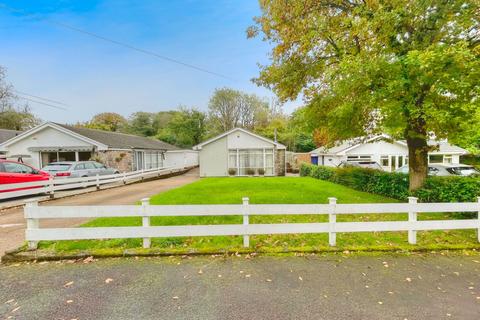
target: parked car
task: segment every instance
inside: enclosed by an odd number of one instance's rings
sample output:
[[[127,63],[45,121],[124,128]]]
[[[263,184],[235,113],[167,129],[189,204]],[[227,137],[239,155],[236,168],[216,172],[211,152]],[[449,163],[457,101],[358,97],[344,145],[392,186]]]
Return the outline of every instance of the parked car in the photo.
[[[474,167],[469,165],[459,164],[430,164],[428,167],[428,175],[433,176],[469,176],[480,175],[480,172]],[[409,169],[408,165],[405,165],[396,170],[396,172],[400,173],[409,174]]]
[[[49,180],[50,174],[47,172],[42,171],[20,162],[5,160],[0,160],[0,184],[9,184],[31,182],[38,181]],[[20,188],[4,190],[0,191],[1,192],[5,192],[30,189],[35,187],[28,187],[26,188]]]
[[[102,164],[94,161],[64,161],[62,162],[53,162],[42,168],[42,170],[50,173],[56,177],[65,178],[90,177],[90,176],[103,175],[117,174],[120,172],[118,170],[113,168],[109,168]]]
[[[382,170],[382,168],[377,162],[373,161],[343,161],[336,167],[356,167],[367,168],[371,169]]]

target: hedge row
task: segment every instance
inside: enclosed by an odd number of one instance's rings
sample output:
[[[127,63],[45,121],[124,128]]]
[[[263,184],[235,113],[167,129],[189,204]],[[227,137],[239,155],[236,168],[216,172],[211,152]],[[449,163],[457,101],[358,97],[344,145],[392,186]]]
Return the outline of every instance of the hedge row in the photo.
[[[363,191],[386,196],[400,200],[407,200],[408,196],[412,195],[418,197],[420,202],[464,202],[477,201],[477,197],[480,196],[480,178],[464,177],[428,177],[424,186],[411,194],[408,189],[409,185],[408,176],[400,173],[392,173],[376,170],[355,167],[337,168],[313,165],[303,163],[300,169],[300,175],[329,181],[350,187],[357,190]]]

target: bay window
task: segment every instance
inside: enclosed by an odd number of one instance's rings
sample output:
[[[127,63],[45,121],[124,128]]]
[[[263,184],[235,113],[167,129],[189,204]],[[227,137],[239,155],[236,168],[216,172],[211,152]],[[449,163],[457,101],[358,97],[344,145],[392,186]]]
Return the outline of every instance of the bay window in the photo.
[[[243,176],[248,174],[249,169],[253,169],[255,173],[259,173],[258,169],[263,169],[265,175],[274,175],[274,149],[230,149],[228,155],[228,169],[234,169],[237,175]]]

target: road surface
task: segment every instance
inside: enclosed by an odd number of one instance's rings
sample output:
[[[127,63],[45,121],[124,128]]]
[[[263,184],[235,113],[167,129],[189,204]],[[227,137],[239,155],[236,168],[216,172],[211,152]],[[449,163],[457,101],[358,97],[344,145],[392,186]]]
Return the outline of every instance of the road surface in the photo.
[[[132,204],[141,199],[147,197],[193,182],[199,179],[198,174],[198,169],[194,169],[184,174],[168,178],[133,184],[115,188],[107,189],[85,194],[81,194],[76,196],[54,200],[43,203],[43,205],[87,205]],[[0,257],[3,256],[4,252],[19,247],[24,241],[25,221],[22,208],[13,208],[0,213]],[[75,226],[88,220],[86,219],[57,219],[53,220],[46,220],[40,225],[48,227],[66,227]]]
[[[383,319],[447,319],[478,320],[480,316],[480,255],[468,256],[444,256],[438,254],[423,256],[418,255],[371,257],[362,256],[290,257],[247,257],[139,258],[119,258],[90,262],[54,262],[35,264],[5,265],[0,268],[0,319],[95,319],[99,320],[116,319],[249,319],[326,319]]]

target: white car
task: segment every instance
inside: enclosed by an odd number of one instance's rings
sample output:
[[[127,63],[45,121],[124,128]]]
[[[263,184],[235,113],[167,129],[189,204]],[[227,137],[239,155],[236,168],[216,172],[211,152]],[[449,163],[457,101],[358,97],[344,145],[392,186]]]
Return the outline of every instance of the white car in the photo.
[[[473,176],[480,175],[480,172],[474,167],[470,165],[460,164],[430,164],[428,167],[428,175],[433,176]],[[409,165],[404,165],[396,170],[395,172],[407,174],[409,173]]]

